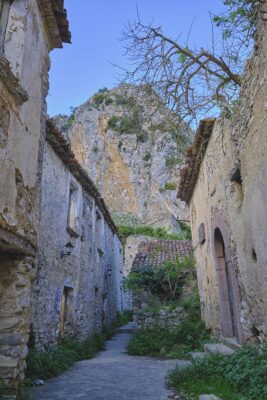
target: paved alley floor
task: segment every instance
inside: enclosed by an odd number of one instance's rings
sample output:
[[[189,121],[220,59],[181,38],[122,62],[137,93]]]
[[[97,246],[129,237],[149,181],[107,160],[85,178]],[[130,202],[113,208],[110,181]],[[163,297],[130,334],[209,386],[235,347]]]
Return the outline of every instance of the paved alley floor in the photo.
[[[78,362],[71,368],[59,376],[48,381],[42,386],[33,389],[32,393],[36,400],[166,400],[170,392],[165,389],[165,378],[169,370],[179,363],[179,365],[185,365],[189,362],[181,360],[159,360],[145,357],[129,356],[125,350],[132,334],[123,331],[115,336],[110,340],[106,342],[106,350],[101,352],[93,359]]]

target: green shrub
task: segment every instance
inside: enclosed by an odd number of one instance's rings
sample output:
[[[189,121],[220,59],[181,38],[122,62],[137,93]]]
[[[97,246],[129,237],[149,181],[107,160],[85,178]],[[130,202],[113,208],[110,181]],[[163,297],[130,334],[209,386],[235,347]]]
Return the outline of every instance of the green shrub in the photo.
[[[167,167],[173,167],[177,165],[182,163],[183,161],[183,157],[181,156],[182,157],[177,157],[171,156],[173,157],[168,157],[165,162]]]
[[[38,378],[43,379],[47,379],[57,375],[68,368],[73,365],[74,362],[94,357],[97,352],[104,349],[105,340],[110,336],[110,331],[107,332],[99,333],[82,341],[79,341],[75,339],[64,339],[55,349],[39,352],[33,348],[30,349],[27,359],[27,366],[26,375],[27,379],[34,380]]]
[[[136,105],[136,101],[134,97],[132,96],[123,96],[115,93],[116,105],[119,105],[127,107],[130,109],[135,107]]]
[[[182,221],[179,221],[179,224],[182,231],[184,235],[184,239],[187,240],[192,240],[192,235],[190,226],[186,223]]]
[[[113,103],[113,101],[112,97],[109,96],[109,92],[107,88],[102,88],[104,89],[99,89],[98,93],[95,94],[92,99],[93,105],[97,108],[99,108],[100,105],[106,105],[106,106],[112,103]]]
[[[236,351],[233,355],[225,357],[220,355],[216,355],[210,356],[198,361],[194,361],[192,365],[183,369],[176,369],[170,374],[169,381],[171,385],[179,391],[183,391],[187,394],[192,394],[196,396],[191,398],[198,398],[199,394],[206,393],[212,393],[222,397],[225,400],[232,400],[236,399],[245,400],[263,400],[267,398],[267,343],[263,346],[248,346]],[[226,390],[231,389],[229,394]]]
[[[204,342],[209,339],[209,333],[205,328],[204,324],[201,320],[200,315],[200,309],[198,309],[198,314],[189,314],[175,329],[169,329],[156,325],[150,328],[142,329],[138,330],[132,338],[128,346],[128,351],[130,355],[162,356],[176,358],[187,357],[187,353],[190,351],[196,351],[201,349]]]
[[[165,185],[165,190],[176,190],[177,186],[177,184],[172,182],[166,182]]]
[[[151,153],[149,152],[147,153],[146,153],[143,159],[145,161],[149,161],[151,158]]]
[[[192,258],[188,257],[184,257],[173,262],[168,261],[158,267],[147,267],[149,266],[140,267],[136,270],[132,270],[125,280],[125,286],[129,289],[136,291],[142,290],[153,295],[158,297],[162,301],[174,300],[179,298],[184,284],[188,275],[193,269],[194,262]],[[161,248],[159,247],[158,251],[161,252]]]
[[[133,320],[133,314],[132,310],[127,310],[122,313],[119,313],[118,311],[116,321],[111,325],[114,327],[119,327],[125,325]]]
[[[108,120],[107,125],[107,129],[116,130],[117,126],[118,122],[119,124],[120,118],[114,115],[115,116],[113,116]]]

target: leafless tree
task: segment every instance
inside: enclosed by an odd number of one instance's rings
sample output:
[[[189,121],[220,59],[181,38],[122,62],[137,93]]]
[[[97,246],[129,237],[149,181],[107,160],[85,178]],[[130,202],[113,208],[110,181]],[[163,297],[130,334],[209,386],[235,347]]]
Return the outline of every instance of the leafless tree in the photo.
[[[248,9],[251,14],[251,21],[255,19],[257,9],[252,0],[235,0],[231,1],[225,0],[228,5],[228,14],[217,17],[211,17],[213,31],[210,49],[189,47],[189,39],[181,44],[180,38],[173,39],[165,34],[160,26],[156,27],[152,23],[146,24],[142,22],[138,12],[137,19],[134,23],[128,23],[121,38],[124,44],[130,68],[124,69],[123,81],[141,85],[149,85],[160,97],[165,104],[184,119],[190,122],[204,115],[218,113],[219,110],[229,115],[238,100],[239,89],[241,84],[244,64],[251,50],[251,42],[253,23],[248,22],[248,16],[242,13],[241,4],[249,3]],[[222,29],[221,41],[215,40],[214,29]],[[242,30],[242,21],[248,23],[249,30]],[[253,7],[249,6],[253,3]]]

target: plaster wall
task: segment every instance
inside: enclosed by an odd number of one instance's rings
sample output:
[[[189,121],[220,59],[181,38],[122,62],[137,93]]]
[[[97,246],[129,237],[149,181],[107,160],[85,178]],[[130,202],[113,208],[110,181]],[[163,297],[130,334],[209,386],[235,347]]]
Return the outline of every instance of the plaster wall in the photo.
[[[248,341],[256,339],[262,341],[267,338],[267,301],[266,297],[267,285],[267,230],[266,226],[267,214],[266,202],[267,194],[266,176],[267,172],[267,144],[266,140],[267,112],[267,76],[266,72],[267,58],[267,48],[266,27],[262,21],[259,28],[254,55],[247,64],[241,91],[240,106],[231,120],[218,120],[215,126],[205,154],[190,205],[193,241],[197,262],[198,281],[202,305],[202,314],[207,326],[211,328],[215,334],[221,334],[221,327],[218,296],[219,292],[218,281],[216,277],[214,253],[214,232],[218,218],[223,222],[231,253],[229,260],[236,276],[240,295],[240,320],[242,329],[243,339]],[[198,228],[202,222],[205,226],[206,240],[203,245],[199,244]],[[231,176],[239,163],[242,183],[231,181]]]
[[[21,86],[27,91],[29,99],[21,105],[16,104],[15,99],[7,89],[4,81],[0,80],[0,96],[1,116],[5,111],[9,114],[5,128],[5,140],[0,143],[0,184],[1,188],[0,205],[0,227],[18,234],[35,246],[36,242],[38,218],[38,179],[40,178],[39,149],[44,136],[44,130],[46,106],[45,99],[48,88],[49,50],[42,20],[36,0],[18,0],[11,3],[5,43],[5,56],[10,63],[11,70],[19,80]]]

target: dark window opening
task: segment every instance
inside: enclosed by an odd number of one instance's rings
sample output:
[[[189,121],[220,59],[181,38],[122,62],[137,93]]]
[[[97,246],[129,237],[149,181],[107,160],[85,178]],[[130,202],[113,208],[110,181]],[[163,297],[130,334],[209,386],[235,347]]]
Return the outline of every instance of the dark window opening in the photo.
[[[256,263],[257,259],[257,255],[254,246],[252,249],[252,258]]]
[[[231,176],[231,181],[234,182],[238,183],[242,185],[242,178],[241,174],[240,165],[238,165],[234,170]]]
[[[242,205],[244,195],[243,188],[243,183],[240,165],[240,162],[234,169],[231,175],[230,181],[231,180],[235,185],[235,190],[237,194],[240,205]]]
[[[68,287],[64,287],[61,301],[60,314],[60,337],[64,337],[67,325],[71,323],[73,318],[74,310],[73,289],[73,288]]]

